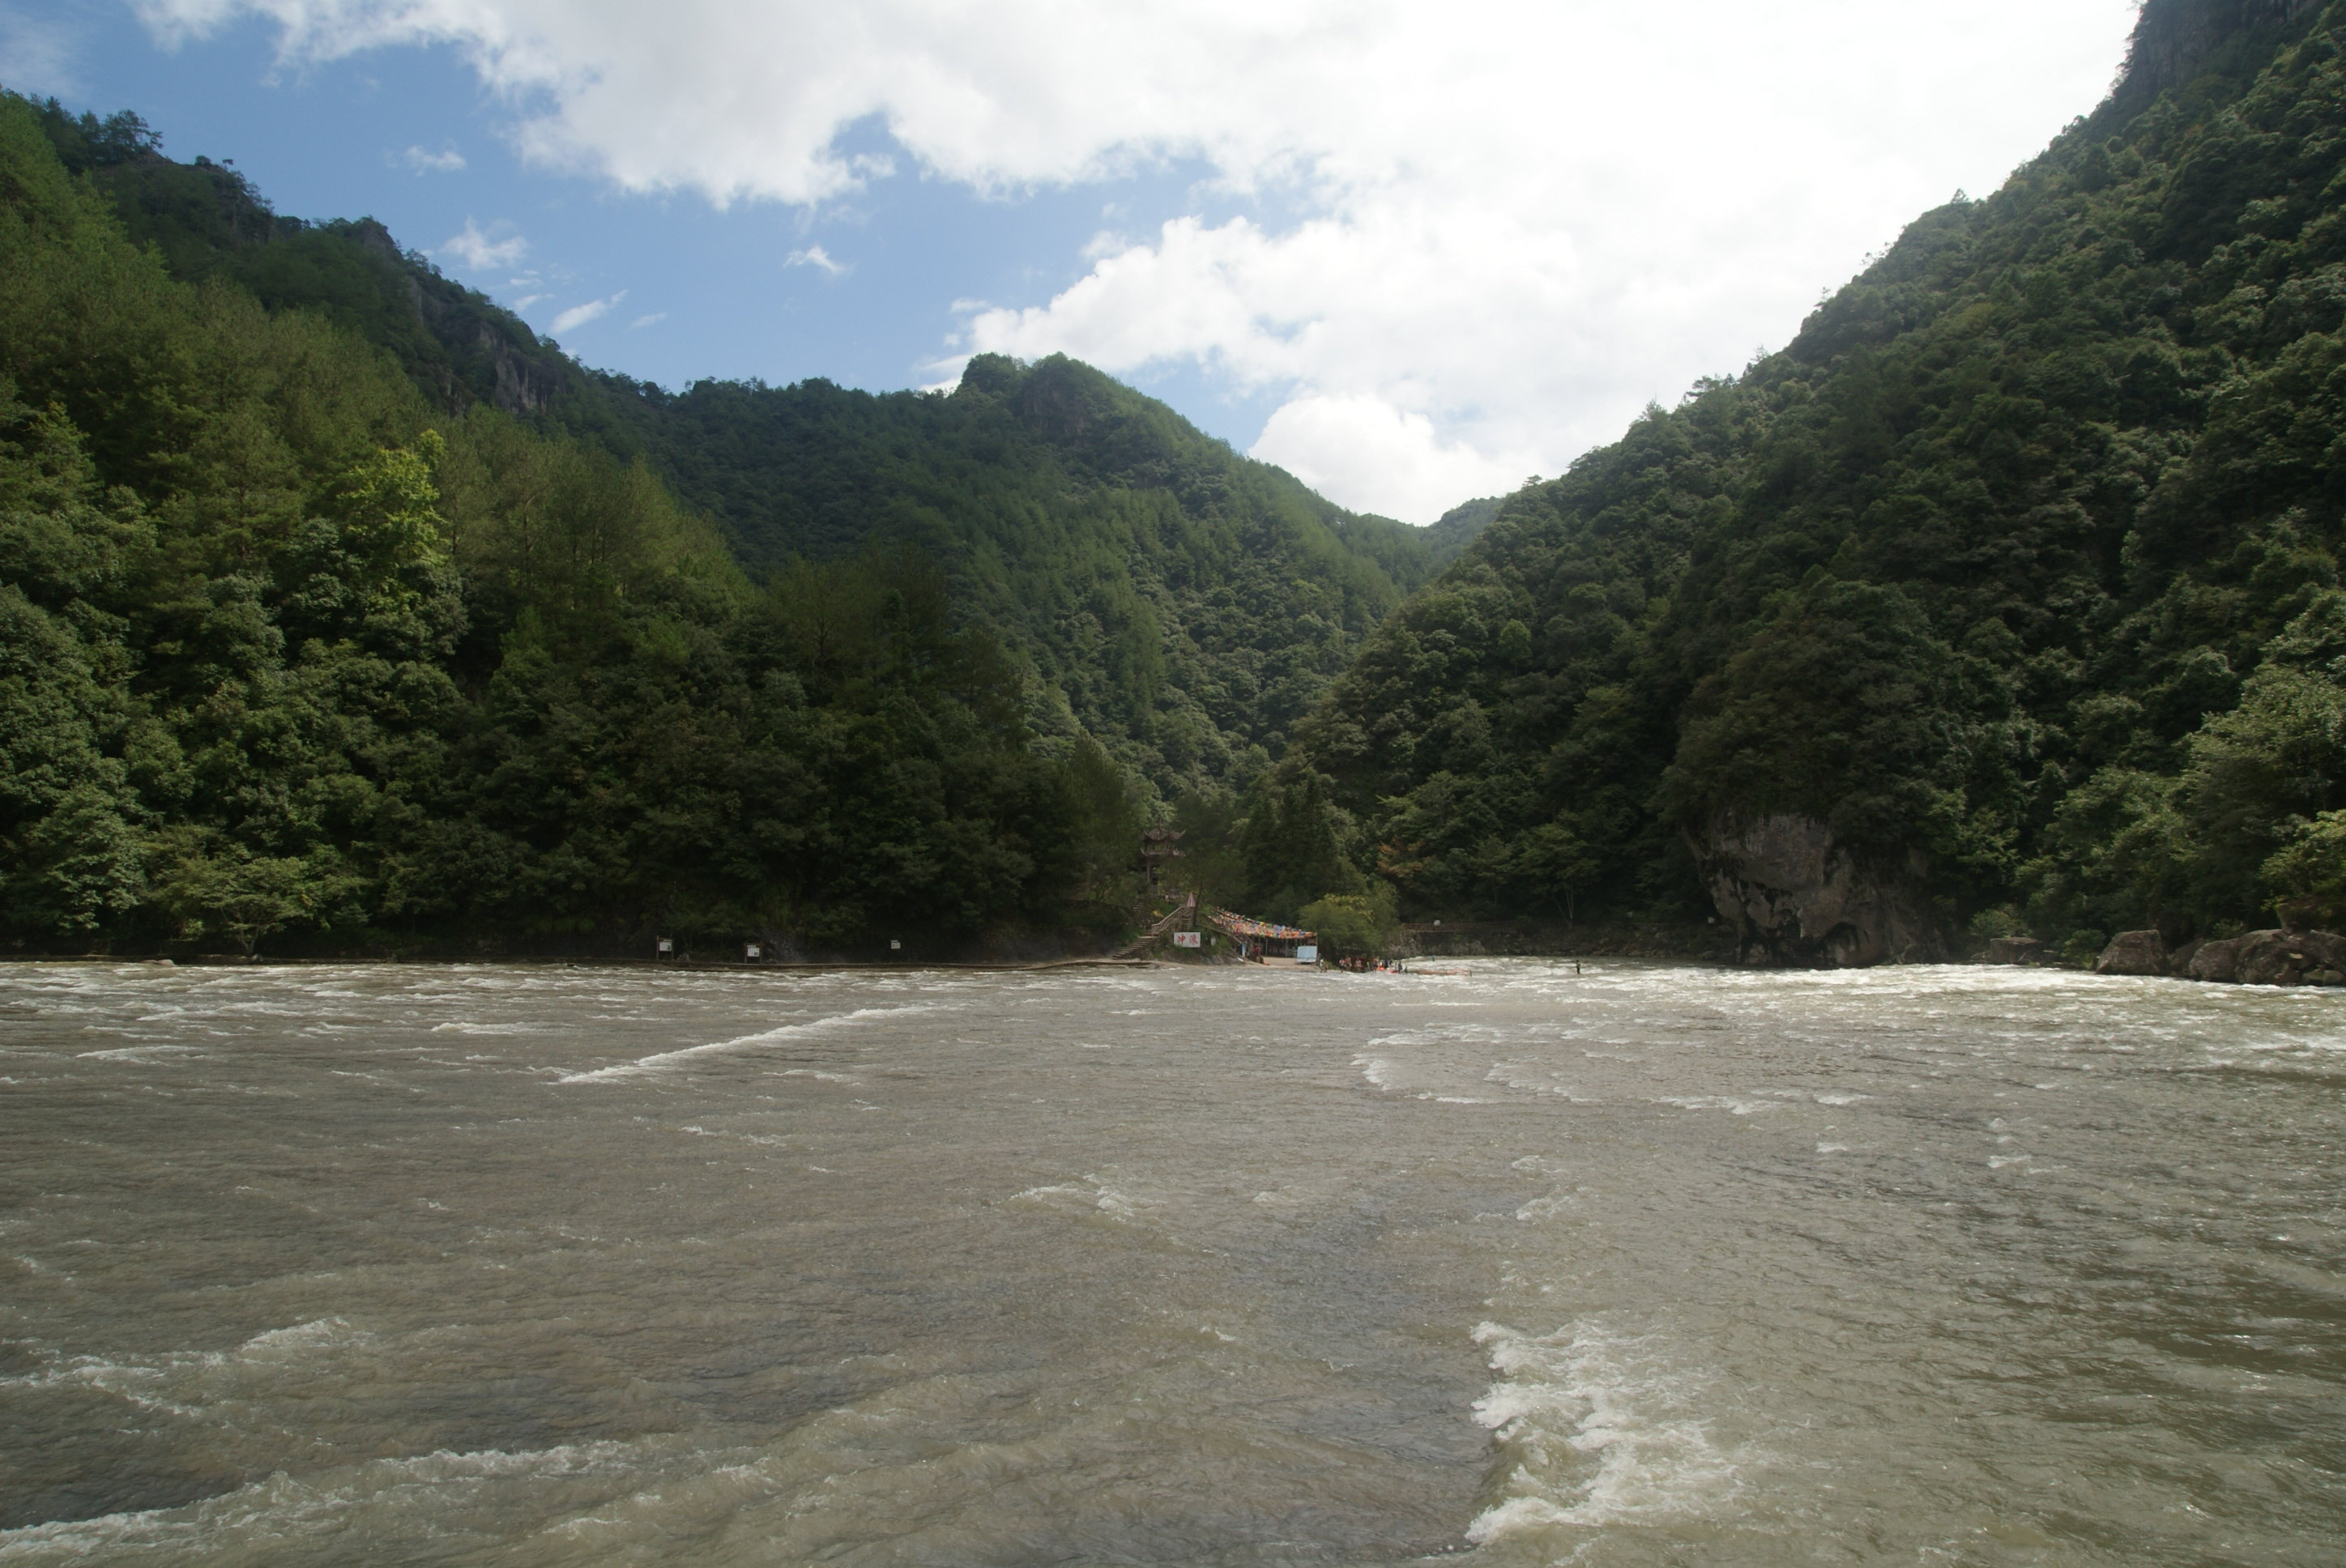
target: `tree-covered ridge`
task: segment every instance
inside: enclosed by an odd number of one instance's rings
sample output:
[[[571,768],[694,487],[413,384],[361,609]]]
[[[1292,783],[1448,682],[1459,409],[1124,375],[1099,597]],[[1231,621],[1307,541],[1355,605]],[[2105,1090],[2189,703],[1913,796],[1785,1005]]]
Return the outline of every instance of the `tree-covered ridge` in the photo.
[[[2346,478],[2346,8],[2177,0],[2146,10],[2133,76],[1993,197],[1936,209],[1812,315],[1790,347],[1640,420],[1622,441],[1514,497],[1467,555],[1375,634],[1311,731],[1307,751],[1354,821],[1353,858],[1377,863],[1423,911],[1705,911],[1697,861],[1743,824],[1785,815],[1824,823],[1843,854],[1928,900],[1943,927],[2024,922],[2051,940],[2156,922],[2177,933],[2255,920],[2279,898],[2346,894],[2346,599],[2338,584]]]
[[[69,174],[36,106],[0,95],[0,935],[15,944],[307,942],[484,943],[646,940],[657,929],[693,941],[962,941],[984,931],[1119,918],[1127,809],[1116,771],[1094,748],[1042,753],[1029,741],[1018,675],[989,636],[954,616],[942,575],[920,556],[873,551],[748,580],[716,534],[641,464],[474,402],[460,413],[425,396],[398,353],[326,306],[268,310],[237,277],[172,278],[158,248],[135,245],[90,172]]]
[[[370,219],[313,223],[280,216],[234,168],[205,159],[173,163],[135,115],[73,117],[53,102],[35,107],[62,161],[103,190],[135,241],[155,247],[174,278],[233,283],[272,311],[310,311],[392,352],[430,404],[454,413],[482,403],[650,466],[686,505],[713,520],[753,576],[790,562],[913,547],[946,570],[960,610],[994,632],[1029,679],[1032,721],[1047,733],[1096,736],[1157,791],[1227,787],[1260,774],[1349,662],[1362,636],[1488,520],[1481,502],[1427,531],[1336,508],[1280,470],[1241,457],[1158,403],[1082,365],[1057,357],[1032,367],[981,357],[954,394],[867,394],[816,380],[786,387],[706,380],[678,392],[581,367],[487,299],[446,279]]]
[[[608,379],[625,398],[626,427],[684,499],[715,518],[753,571],[801,555],[823,560],[880,542],[919,548],[947,566],[961,601],[1033,670],[1037,695],[1061,698],[1035,715],[1043,728],[1092,734],[1166,792],[1244,781],[1282,751],[1293,725],[1320,701],[1367,632],[1433,568],[1422,530],[1337,509],[1281,471],[1239,456],[1157,402],[1059,356],[1029,366],[983,355],[952,394],[868,394],[814,381],[785,388],[704,381],[678,394]]]
[[[1497,515],[1504,498],[1485,497],[1471,500],[1451,509],[1425,528],[1423,535],[1435,569],[1445,566],[1457,558]]]
[[[586,376],[555,347],[492,300],[442,276],[423,256],[401,250],[382,226],[369,219],[312,222],[276,214],[261,193],[233,167],[201,157],[183,165],[162,156],[160,138],[133,112],[73,117],[53,99],[32,106],[60,161],[71,173],[85,174],[104,193],[134,242],[156,249],[172,277],[187,282],[218,279],[241,287],[270,311],[309,310],[393,352],[432,404],[456,413],[479,402],[516,415],[542,411],[566,393],[588,396]]]

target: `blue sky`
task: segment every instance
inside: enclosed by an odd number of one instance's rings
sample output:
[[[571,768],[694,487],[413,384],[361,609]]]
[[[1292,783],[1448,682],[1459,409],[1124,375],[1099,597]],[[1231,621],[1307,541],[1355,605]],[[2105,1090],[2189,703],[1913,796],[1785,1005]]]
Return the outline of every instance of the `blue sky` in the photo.
[[[2117,65],[2132,8],[2125,0],[1977,0],[1971,7],[1807,0],[1770,10],[1702,1],[1639,15],[1614,5],[1204,0],[1071,10],[1045,0],[864,0],[854,6],[737,0],[0,0],[0,83],[85,107],[138,109],[179,158],[232,158],[286,214],[372,217],[593,363],[677,386],[703,376],[828,379],[875,390],[950,382],[971,350],[1075,353],[1165,399],[1207,430],[1291,469],[1345,504],[1424,522],[1453,503],[1559,469],[1642,407],[1786,340],[1818,296],[1958,185],[1983,192],[2101,96]]]
[[[285,214],[311,218],[374,216],[449,273],[513,306],[544,333],[565,311],[625,292],[617,306],[560,338],[583,361],[675,387],[709,375],[787,382],[815,376],[875,391],[933,382],[964,300],[1046,300],[1083,275],[1085,243],[1125,212],[1198,210],[1198,169],[1166,167],[1105,190],[1090,185],[988,199],[963,185],[927,178],[890,178],[819,209],[751,201],[719,209],[694,192],[628,193],[592,176],[530,168],[505,134],[515,117],[448,45],[379,50],[344,58],[280,64],[276,26],[250,15],[167,52],[126,5],[18,6],[13,17],[46,25],[49,59],[0,82],[101,112],[133,107],[161,133],[171,157],[231,158]],[[1192,365],[1162,365],[1123,378],[1178,402],[1188,417],[1243,448],[1270,412],[1269,395],[1215,386]],[[474,266],[445,243],[472,226],[494,239],[522,238],[528,249],[513,266]],[[842,137],[843,147],[909,163],[882,126],[867,119]],[[832,265],[787,259],[818,249]]]

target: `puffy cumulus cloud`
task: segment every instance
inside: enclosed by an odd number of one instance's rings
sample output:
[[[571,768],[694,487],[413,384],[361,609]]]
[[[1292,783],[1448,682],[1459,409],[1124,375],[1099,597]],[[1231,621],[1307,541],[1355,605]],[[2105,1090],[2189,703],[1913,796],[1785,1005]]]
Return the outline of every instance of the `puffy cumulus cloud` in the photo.
[[[289,60],[328,58],[396,43],[454,44],[490,85],[536,107],[521,131],[525,149],[556,162],[592,167],[630,189],[694,188],[720,203],[749,197],[804,203],[834,196],[891,168],[886,160],[850,156],[835,145],[841,128],[877,116],[931,171],[990,188],[1092,178],[1162,149],[1203,149],[1231,168],[1261,167],[1292,156],[1279,124],[1247,105],[1280,76],[1269,56],[1293,61],[1355,55],[1365,33],[1353,6],[1329,0],[1148,0],[1112,6],[1048,0],[668,0],[655,7],[632,0],[131,0],[152,33],[168,44],[204,35],[243,15],[275,20]]]
[[[1957,186],[1987,188],[2105,91],[2121,55],[2133,0],[1684,0],[1668,7],[1548,0],[1147,0],[1097,6],[1056,0],[135,0],[158,36],[198,34],[241,13],[274,18],[289,57],[321,57],[401,41],[454,44],[518,107],[525,151],[638,189],[691,188],[716,201],[823,202],[891,172],[888,162],[847,152],[842,132],[877,120],[924,172],[991,192],[1104,178],[1167,158],[1198,159],[1212,173],[1198,204],[1147,234],[1096,240],[1076,281],[1050,297],[972,308],[954,350],[1074,353],[1116,372],[1191,359],[1249,388],[1288,397],[1257,450],[1313,463],[1329,493],[1346,503],[1423,518],[1438,486],[1471,471],[1551,470],[1700,375],[1737,368],[1760,340],[1783,341],[1819,292]],[[1348,460],[1336,444],[1346,428],[1392,438]],[[1197,213],[1251,197],[1250,218],[1209,221]],[[1397,452],[1417,452],[1424,482],[1402,479]]]
[[[1459,442],[1443,443],[1426,415],[1399,411],[1373,395],[1334,396],[1313,393],[1290,398],[1271,414],[1252,454],[1281,466],[1302,481],[1340,500],[1351,494],[1354,506],[1417,521],[1429,521],[1466,498],[1512,490],[1525,475],[1525,454],[1491,455]]]
[[[485,231],[469,216],[462,231],[443,242],[434,254],[451,258],[471,271],[509,270],[527,253],[527,240],[505,223],[494,224]]]

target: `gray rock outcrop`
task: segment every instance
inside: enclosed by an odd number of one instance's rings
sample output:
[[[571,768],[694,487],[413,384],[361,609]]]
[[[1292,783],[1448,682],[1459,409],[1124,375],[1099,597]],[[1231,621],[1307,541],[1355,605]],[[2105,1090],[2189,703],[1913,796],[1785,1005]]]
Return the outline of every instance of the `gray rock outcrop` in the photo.
[[[2321,932],[2276,931],[2255,932],[2242,938],[2236,960],[2236,978],[2241,983],[2290,986],[2309,983],[2335,985],[2346,980],[2346,937]]]
[[[1827,825],[1811,818],[1780,813],[1745,822],[1719,822],[1690,842],[1719,913],[1736,931],[1739,961],[1751,965],[1858,966],[1890,961],[1928,961],[1943,956],[1944,946],[1928,901],[1912,883],[1923,870],[1917,851],[1902,875],[1863,867],[1836,844]]]
[[[2319,8],[2317,0],[2148,0],[2141,8],[2120,86],[2121,95],[2147,102],[2160,90],[2182,84],[2234,34],[2260,28],[2281,27]]]
[[[2287,986],[2346,984],[2346,937],[2324,932],[2269,930],[2200,944],[2181,971],[2190,979],[2210,982]]]
[[[2237,978],[2237,958],[2243,938],[2231,938],[2201,942],[2180,970],[2186,977],[2198,981],[2216,983],[2234,983]]]
[[[2025,937],[2000,937],[1990,940],[1982,961],[1993,964],[2024,965],[2039,963],[2042,959],[2042,944],[2037,939]]]
[[[2118,933],[2104,949],[2094,965],[2095,973],[2129,976],[2163,975],[2169,972],[2168,954],[2164,941],[2157,930],[2143,930]]]

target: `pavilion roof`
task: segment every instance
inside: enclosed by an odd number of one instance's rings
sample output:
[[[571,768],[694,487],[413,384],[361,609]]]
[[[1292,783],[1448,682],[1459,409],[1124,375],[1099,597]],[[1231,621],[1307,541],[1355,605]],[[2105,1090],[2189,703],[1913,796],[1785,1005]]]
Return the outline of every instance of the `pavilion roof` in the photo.
[[[1207,921],[1233,935],[1280,941],[1309,941],[1314,937],[1314,932],[1257,920],[1230,911],[1217,909],[1208,911]]]

